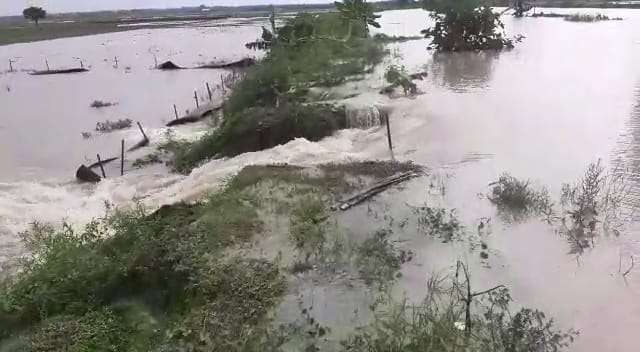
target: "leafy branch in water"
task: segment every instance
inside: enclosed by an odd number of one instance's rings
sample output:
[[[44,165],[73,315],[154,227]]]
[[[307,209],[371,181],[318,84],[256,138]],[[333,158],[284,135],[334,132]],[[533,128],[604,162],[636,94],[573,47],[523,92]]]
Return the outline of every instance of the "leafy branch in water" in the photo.
[[[472,289],[469,271],[464,263],[458,262],[454,276],[448,277],[435,276],[428,281],[428,294],[421,304],[411,306],[406,299],[400,302],[387,302],[386,308],[377,312],[373,322],[342,342],[343,351],[359,352],[382,351],[444,351],[531,352],[531,351],[554,352],[562,351],[572,343],[578,334],[574,330],[563,331],[556,328],[553,320],[546,317],[543,312],[527,308],[523,308],[514,313],[510,309],[511,297],[508,289],[501,285],[486,290],[476,291]]]
[[[493,187],[488,199],[497,206],[501,216],[504,220],[513,221],[520,221],[531,215],[545,215],[549,222],[554,218],[553,205],[547,189],[543,187],[539,189],[534,189],[529,180],[523,181],[505,172],[498,180],[489,185]]]
[[[626,173],[618,169],[607,173],[599,160],[589,165],[583,177],[573,184],[565,183],[562,187],[561,203],[569,220],[563,218],[563,226],[560,232],[566,236],[571,246],[571,253],[580,254],[587,248],[591,247],[593,240],[596,236],[599,228],[606,234],[611,233],[618,234],[620,228],[630,217],[635,211],[635,206],[626,202],[631,187],[626,180]]]

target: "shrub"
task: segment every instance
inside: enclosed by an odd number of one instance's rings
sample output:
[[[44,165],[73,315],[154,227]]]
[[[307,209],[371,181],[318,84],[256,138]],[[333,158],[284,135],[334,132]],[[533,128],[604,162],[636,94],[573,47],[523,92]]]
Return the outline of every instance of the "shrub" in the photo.
[[[290,237],[296,249],[305,256],[306,263],[311,256],[318,256],[322,254],[323,248],[326,241],[325,221],[328,217],[327,209],[324,202],[319,198],[315,196],[308,196],[300,201],[291,214],[290,223]]]
[[[416,84],[412,82],[404,66],[392,65],[386,68],[385,77],[386,81],[390,84],[389,88],[402,87],[405,95],[417,93],[417,88]]]
[[[402,262],[399,254],[392,243],[389,241],[390,231],[386,231],[382,230],[375,233],[373,237],[366,240],[360,245],[357,251],[357,257],[356,262],[358,266],[360,274],[365,283],[369,285],[374,283],[382,288],[386,286],[388,282],[393,280],[396,274],[400,269]]]
[[[432,47],[439,51],[462,51],[513,48],[513,40],[504,38],[502,31],[504,27],[499,14],[493,12],[491,7],[482,5],[481,0],[464,0],[460,1],[444,0],[425,0],[425,9],[431,11],[430,16],[436,21],[435,26],[422,31],[425,37],[433,37]]]
[[[529,181],[520,180],[506,173],[496,181],[490,184],[493,188],[490,196],[488,197],[490,201],[498,206],[499,210],[503,212],[503,215],[510,214],[514,216],[514,221],[530,215],[547,215],[547,217],[551,217],[553,213],[553,204],[550,199],[548,191],[545,187],[538,190],[532,188]]]

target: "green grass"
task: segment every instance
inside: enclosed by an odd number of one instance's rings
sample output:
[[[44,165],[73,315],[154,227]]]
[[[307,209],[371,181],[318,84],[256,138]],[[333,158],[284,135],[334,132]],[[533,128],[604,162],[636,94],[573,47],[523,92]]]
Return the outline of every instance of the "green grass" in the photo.
[[[117,211],[109,217],[92,222],[81,231],[75,231],[66,226],[59,230],[36,223],[23,237],[34,256],[22,266],[21,272],[0,287],[0,350],[11,347],[10,351],[28,350],[37,351],[146,351],[158,346],[171,350],[188,346],[205,351],[227,350],[230,345],[239,344],[254,330],[266,322],[267,311],[276,303],[283,292],[285,283],[275,264],[265,261],[228,257],[222,254],[228,247],[248,241],[261,230],[261,224],[248,194],[239,189],[228,188],[195,205],[179,204],[163,207],[153,214],[146,214],[142,211]]]

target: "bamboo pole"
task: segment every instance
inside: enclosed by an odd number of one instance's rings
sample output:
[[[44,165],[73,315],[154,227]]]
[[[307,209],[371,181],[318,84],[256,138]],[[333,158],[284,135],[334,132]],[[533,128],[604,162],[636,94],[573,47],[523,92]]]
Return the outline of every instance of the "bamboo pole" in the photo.
[[[148,140],[148,138],[143,129],[142,124],[141,126],[140,122],[137,122],[137,126],[138,126],[140,131],[144,138],[144,140]]]

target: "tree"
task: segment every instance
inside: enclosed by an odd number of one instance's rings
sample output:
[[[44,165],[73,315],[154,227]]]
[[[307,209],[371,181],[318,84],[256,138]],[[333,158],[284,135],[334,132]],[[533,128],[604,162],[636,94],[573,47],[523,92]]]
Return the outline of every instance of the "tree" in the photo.
[[[39,20],[46,18],[47,14],[45,10],[40,7],[31,6],[33,7],[26,8],[23,12],[23,14],[24,18],[35,22],[36,26],[40,25],[39,24]]]
[[[342,2],[335,2],[336,7],[344,19],[349,22],[349,37],[351,34],[352,26],[352,22],[360,23],[363,27],[365,36],[369,34],[369,30],[368,26],[370,25],[376,28],[380,28],[380,24],[376,20],[382,16],[375,14],[373,6],[364,0],[345,0]]]
[[[430,16],[435,20],[435,25],[421,32],[427,37],[433,37],[432,46],[439,51],[454,51],[500,49],[513,47],[513,41],[503,37],[504,24],[500,21],[500,15],[493,12],[492,8],[483,4],[482,0],[423,0],[423,7],[431,12]]]

